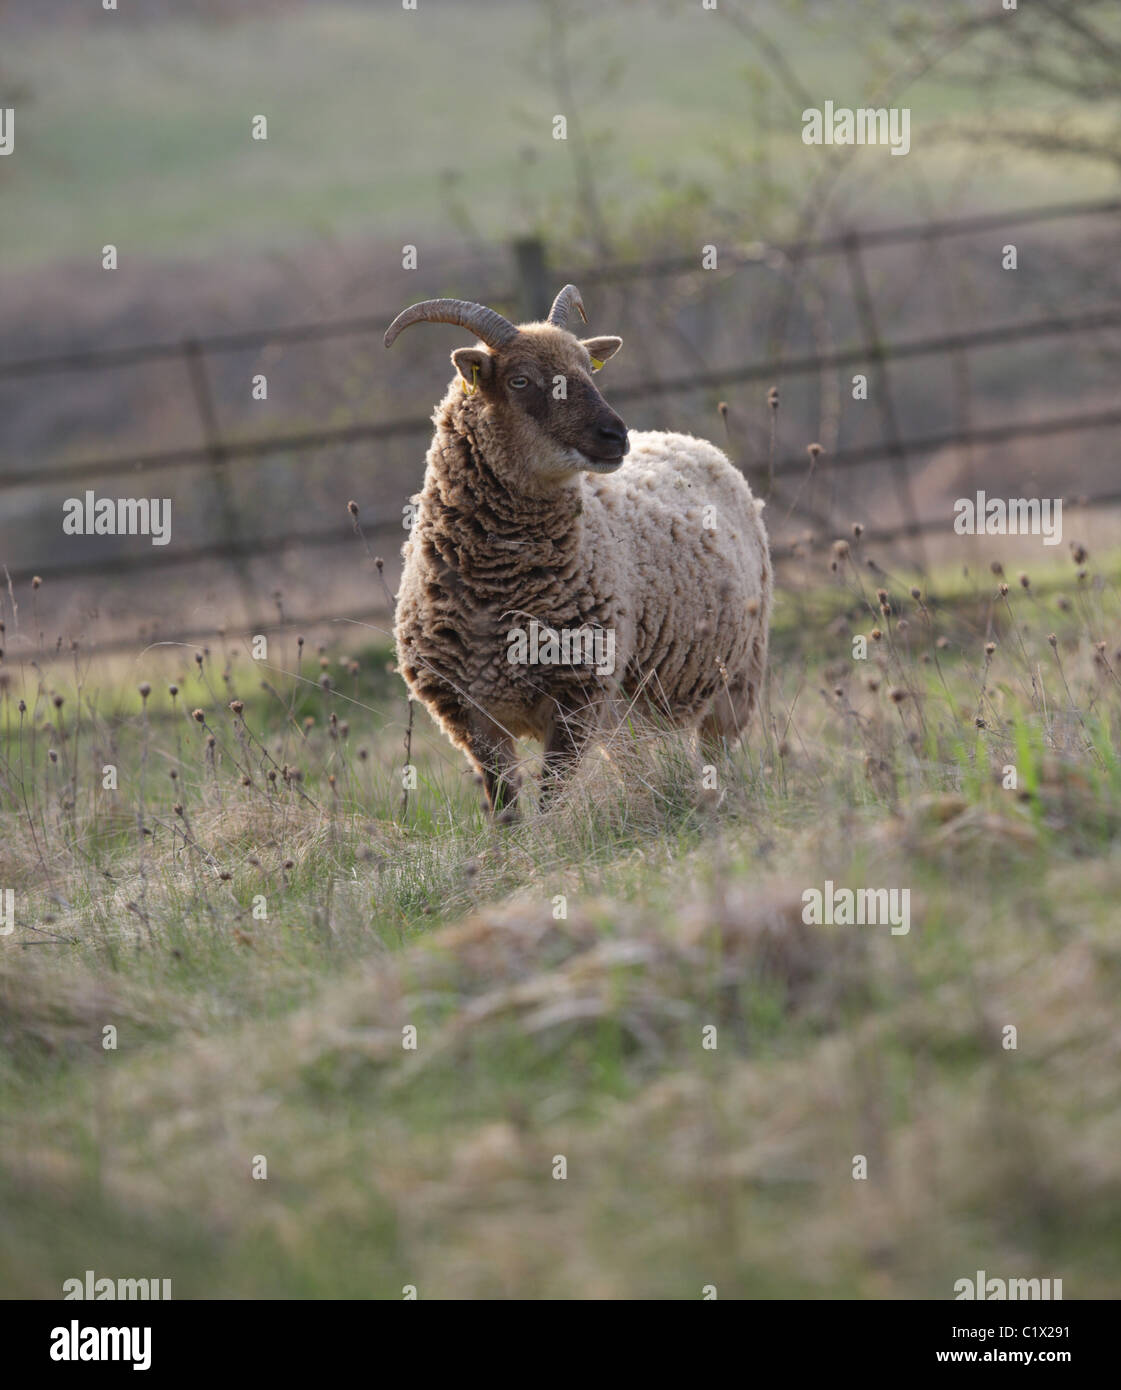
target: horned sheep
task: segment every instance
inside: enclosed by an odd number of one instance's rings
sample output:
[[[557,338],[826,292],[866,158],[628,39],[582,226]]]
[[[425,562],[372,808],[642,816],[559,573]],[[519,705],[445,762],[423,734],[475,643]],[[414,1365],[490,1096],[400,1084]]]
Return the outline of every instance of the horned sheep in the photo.
[[[395,623],[398,664],[409,689],[482,776],[489,807],[500,819],[512,819],[519,787],[514,740],[533,737],[545,745],[540,804],[548,804],[588,745],[618,711],[637,704],[709,740],[734,740],[745,730],[758,698],[766,660],[772,574],[760,508],[742,475],[713,444],[681,433],[629,432],[591,378],[622,345],[615,335],[579,339],[567,328],[573,310],[586,320],[579,292],[570,284],[559,293],[546,321],[517,326],[483,305],[454,299],[425,300],[400,313],[384,335],[387,348],[402,330],[420,321],[454,324],[471,330],[479,342],[450,353],[457,374],[433,415],[435,429],[403,565]]]

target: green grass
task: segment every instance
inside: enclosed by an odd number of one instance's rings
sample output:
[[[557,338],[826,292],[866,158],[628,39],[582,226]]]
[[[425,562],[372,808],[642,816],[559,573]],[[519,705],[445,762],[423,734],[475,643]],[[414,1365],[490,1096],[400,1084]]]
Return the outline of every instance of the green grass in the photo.
[[[713,1282],[722,1297],[949,1297],[963,1271],[1063,1278],[1066,1297],[1116,1296],[1121,1284],[1121,1116],[1116,1001],[1121,971],[1115,907],[1121,887],[1121,715],[1115,635],[1120,613],[1116,557],[1042,574],[1001,598],[994,580],[910,596],[908,582],[888,581],[892,613],[880,615],[857,548],[828,587],[794,571],[783,577],[767,713],[706,792],[686,743],[633,720],[587,761],[560,807],[503,831],[488,824],[467,769],[418,710],[411,742],[420,782],[404,807],[400,776],[408,711],[382,648],[325,656],[333,694],[317,689],[319,658],[275,655],[268,673],[231,649],[146,667],[11,669],[0,706],[0,884],[16,889],[17,931],[0,940],[0,1104],[9,1124],[0,1162],[0,1292],[50,1297],[81,1272],[171,1278],[174,1297],[394,1297],[413,1284],[422,1297],[696,1297]],[[802,893],[825,882],[910,889],[911,932],[806,925]],[[865,663],[851,660],[851,633],[882,630]],[[118,765],[119,790],[100,791],[104,763]],[[854,1155],[867,1157],[868,1180],[852,1179]]]
[[[180,18],[129,27],[108,18],[70,33],[56,28],[16,32],[5,42],[1,74],[17,112],[17,152],[1,166],[0,241],[9,270],[67,257],[97,268],[104,243],[118,245],[123,274],[143,260],[287,249],[326,238],[377,237],[420,244],[477,234],[485,242],[529,230],[581,231],[573,207],[573,144],[552,139],[552,118],[560,110],[543,55],[548,31],[541,6],[476,0],[471,6],[426,0],[414,14],[385,7],[318,4],[235,23],[204,25]],[[592,7],[567,27],[576,108],[616,239],[663,216],[663,203],[700,205],[736,236],[775,235],[829,154],[801,145],[801,114],[779,88],[769,63],[720,11],[619,3]],[[905,161],[868,151],[858,162],[863,209],[878,203],[895,218],[917,197],[943,194],[961,180],[963,148],[942,140],[945,121],[985,111],[1045,112],[1052,98],[1009,80],[980,92],[939,82],[937,71],[905,92],[912,109],[913,150]],[[883,45],[867,41],[880,24],[857,5],[811,11],[796,5],[773,5],[753,16],[784,51],[809,94],[859,106],[878,85]],[[1095,194],[1101,177],[1091,166],[1015,153],[987,162],[982,196],[997,206]],[[450,171],[471,229],[450,224],[445,178]],[[250,121],[260,113],[269,119],[268,141],[250,140]]]

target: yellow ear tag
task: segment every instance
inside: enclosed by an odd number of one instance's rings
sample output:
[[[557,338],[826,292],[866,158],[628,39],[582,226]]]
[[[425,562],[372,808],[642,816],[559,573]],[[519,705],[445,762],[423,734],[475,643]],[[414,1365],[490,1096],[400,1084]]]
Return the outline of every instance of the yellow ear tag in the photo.
[[[597,372],[602,369],[604,365],[604,361],[591,357],[591,361],[593,365],[593,370]]]
[[[465,394],[469,396],[473,395],[477,390],[477,379],[479,368],[477,364],[472,364],[472,380],[470,385],[461,376],[461,385]]]

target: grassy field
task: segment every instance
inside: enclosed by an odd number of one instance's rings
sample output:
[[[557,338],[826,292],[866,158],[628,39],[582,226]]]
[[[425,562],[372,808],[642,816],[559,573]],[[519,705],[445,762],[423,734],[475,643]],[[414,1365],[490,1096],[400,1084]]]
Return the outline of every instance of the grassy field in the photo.
[[[139,26],[113,16],[79,27],[13,28],[0,56],[0,85],[17,111],[19,153],[0,167],[0,244],[8,272],[65,259],[97,268],[104,243],[118,244],[124,276],[148,259],[264,255],[332,238],[375,237],[419,243],[506,240],[513,232],[580,229],[573,210],[574,157],[582,140],[592,157],[599,194],[616,235],[657,222],[663,207],[705,209],[711,236],[735,213],[732,233],[744,239],[775,234],[831,154],[801,145],[801,104],[784,91],[771,59],[723,6],[707,13],[696,5],[563,5],[572,100],[559,97],[547,54],[550,31],[545,8],[538,4],[426,0],[417,9],[320,3],[217,25],[170,17]],[[1027,151],[968,164],[973,149],[946,139],[945,123],[958,117],[1045,111],[1053,98],[1007,80],[974,86],[943,83],[938,68],[903,93],[913,109],[913,150],[905,161],[868,151],[854,166],[863,216],[876,207],[897,221],[936,200],[943,214],[968,189],[971,203],[1004,206],[1099,194],[1102,174],[1089,164],[1040,160]],[[749,11],[815,100],[861,105],[893,64],[877,8],[774,4]],[[552,117],[572,105],[570,141],[552,139]],[[250,140],[250,121],[259,113],[268,116],[268,141]]]
[[[559,807],[504,831],[487,824],[465,766],[417,710],[410,746],[419,784],[404,797],[408,711],[382,639],[319,653],[276,637],[263,667],[238,646],[88,669],[81,660],[8,669],[0,679],[0,887],[14,890],[16,931],[0,939],[0,1291],[55,1299],[73,1275],[171,1278],[174,1298],[250,1296],[431,1297],[698,1298],[709,1284],[723,1297],[949,1298],[963,1274],[1062,1278],[1067,1299],[1121,1293],[1121,1094],[1117,904],[1121,891],[1121,561],[1096,557],[1028,574],[935,575],[912,596],[910,578],[885,574],[855,538],[783,577],[765,717],[707,779],[684,742],[636,720],[614,730]],[[909,889],[910,928],[807,925],[802,894],[825,885]],[[51,625],[22,598],[23,624]],[[868,637],[868,658],[853,659],[853,635]]]

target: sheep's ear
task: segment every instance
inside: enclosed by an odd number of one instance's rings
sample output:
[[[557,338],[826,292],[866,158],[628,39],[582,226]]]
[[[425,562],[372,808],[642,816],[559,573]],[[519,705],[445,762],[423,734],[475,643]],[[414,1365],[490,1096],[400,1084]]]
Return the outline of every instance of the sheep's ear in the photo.
[[[476,348],[461,348],[451,352],[451,359],[467,389],[473,389],[481,383],[489,380],[493,369],[493,358],[487,350]]]
[[[593,369],[597,370],[622,347],[622,338],[615,336],[603,336],[582,340],[582,345],[588,352],[593,361]]]

